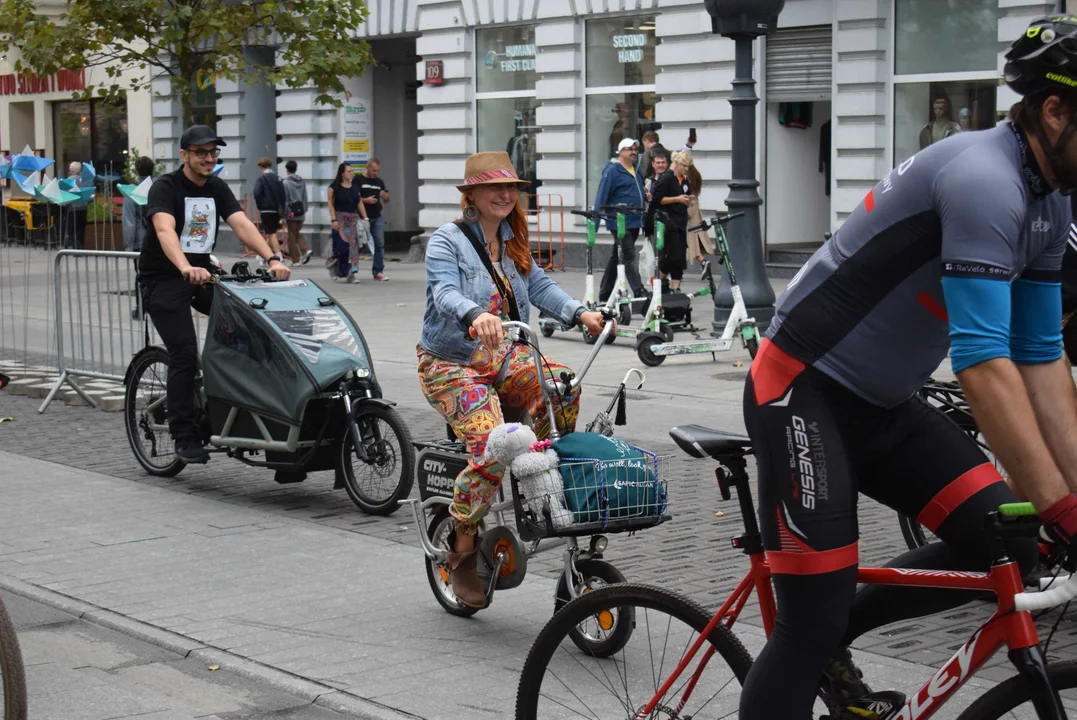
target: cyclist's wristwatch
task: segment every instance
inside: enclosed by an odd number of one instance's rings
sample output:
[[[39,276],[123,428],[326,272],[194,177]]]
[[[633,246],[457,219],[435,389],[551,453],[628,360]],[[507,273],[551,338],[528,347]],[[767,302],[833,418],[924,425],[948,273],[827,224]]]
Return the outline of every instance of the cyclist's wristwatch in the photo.
[[[266,260],[267,264],[275,261],[279,262],[283,264],[283,257],[281,253],[273,254]]]

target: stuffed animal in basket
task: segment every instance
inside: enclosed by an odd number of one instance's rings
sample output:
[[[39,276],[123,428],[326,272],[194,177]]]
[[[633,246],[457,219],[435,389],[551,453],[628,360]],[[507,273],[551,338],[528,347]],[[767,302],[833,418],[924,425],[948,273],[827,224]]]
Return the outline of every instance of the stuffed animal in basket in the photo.
[[[524,507],[534,513],[536,518],[542,519],[544,505],[548,502],[552,525],[559,528],[571,525],[574,521],[573,513],[564,505],[564,489],[559,469],[559,459],[546,440],[540,443],[531,428],[518,423],[506,423],[496,427],[489,433],[486,449],[486,456],[502,464],[511,474],[517,485]]]

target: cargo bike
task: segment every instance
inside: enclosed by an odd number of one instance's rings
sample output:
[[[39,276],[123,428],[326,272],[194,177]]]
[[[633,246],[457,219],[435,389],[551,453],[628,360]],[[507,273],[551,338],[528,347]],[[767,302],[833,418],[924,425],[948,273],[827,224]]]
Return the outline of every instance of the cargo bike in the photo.
[[[359,328],[347,311],[310,279],[275,280],[267,272],[251,275],[240,262],[229,276],[221,273],[212,278],[214,298],[196,380],[195,401],[201,438],[211,454],[222,454],[249,465],[273,470],[279,484],[302,482],[310,471],[334,471],[336,488],[344,488],[354,503],[365,512],[384,516],[396,510],[413,486],[415,453],[409,429],[377,382],[370,350]],[[149,318],[144,317],[146,345],[134,358],[126,371],[124,416],[127,435],[137,461],[150,475],[173,477],[186,466],[175,454],[168,428],[166,386],[169,358],[165,348],[150,344]]]
[[[496,591],[519,587],[526,573],[529,556],[563,545],[563,566],[556,591],[554,612],[576,597],[598,588],[626,581],[619,570],[603,558],[610,534],[645,530],[669,519],[666,513],[668,457],[660,457],[646,452],[645,468],[591,459],[569,462],[562,460],[559,471],[565,483],[564,497],[525,495],[508,469],[497,495],[480,526],[478,567],[490,603]],[[448,613],[466,618],[478,611],[459,602],[452,591],[446,560],[447,542],[456,522],[449,512],[456,477],[466,466],[470,455],[449,429],[450,439],[416,443],[419,499],[405,501],[412,505],[426,562],[428,580],[436,600]],[[525,323],[506,321],[502,323],[511,336],[533,348],[536,371],[542,379],[543,398],[548,412],[570,391],[579,386],[610,334],[614,331],[613,310],[602,311],[608,321],[576,375],[563,371],[558,378],[543,369],[544,359],[538,349],[537,334]],[[635,623],[630,613],[609,612],[580,625],[573,633],[573,640],[588,651],[606,656],[616,653],[630,637]],[[634,368],[625,375],[608,407],[586,427],[587,432],[612,437],[614,425],[626,425],[625,407],[628,385],[639,390],[646,376]],[[634,485],[645,488],[632,503],[610,510],[602,509],[616,489]],[[580,510],[573,512],[573,523],[558,523],[556,508],[563,504],[573,509],[573,498]],[[549,440],[555,442],[563,436],[552,426]],[[584,495],[592,502],[585,508]],[[603,488],[589,485],[601,481]],[[513,420],[507,407],[506,420]]]

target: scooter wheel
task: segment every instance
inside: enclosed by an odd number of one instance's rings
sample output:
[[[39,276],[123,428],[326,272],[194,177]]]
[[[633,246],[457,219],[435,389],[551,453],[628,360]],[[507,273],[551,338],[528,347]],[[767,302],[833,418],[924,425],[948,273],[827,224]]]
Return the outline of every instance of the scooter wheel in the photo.
[[[547,324],[540,324],[540,330],[543,337],[548,338],[552,337],[555,332],[554,326]]]
[[[461,603],[457,600],[452,590],[448,566],[426,557],[426,570],[429,583],[435,598],[442,607],[450,614],[461,617],[469,617],[475,614],[477,610]],[[429,539],[434,546],[442,549],[448,547],[448,538],[455,528],[455,519],[451,516],[447,507],[442,507],[430,520],[427,529]]]
[[[612,611],[604,611],[592,616],[569,631],[569,636],[575,645],[587,655],[597,658],[608,658],[621,651],[630,639],[635,623],[635,608],[623,607]],[[576,567],[583,579],[575,588],[577,596],[614,584],[627,582],[623,574],[607,561],[595,559],[576,562]],[[563,572],[557,586],[555,605],[555,615],[571,598]]]
[[[597,336],[590,333],[590,331],[583,327],[581,331],[583,336],[584,342],[589,345],[593,345],[597,340]]]
[[[663,323],[660,328],[660,333],[663,338],[664,342],[673,342],[675,338],[673,328],[667,323]]]
[[[650,367],[656,367],[662,364],[666,356],[656,355],[652,349],[655,345],[667,342],[660,334],[650,333],[638,339],[637,346],[637,353],[642,363]]]
[[[746,345],[752,359],[755,359],[759,349],[759,343],[758,338],[753,336],[753,337],[746,341]]]
[[[630,303],[624,303],[620,307],[618,320],[619,324],[626,326],[630,325],[632,315]]]

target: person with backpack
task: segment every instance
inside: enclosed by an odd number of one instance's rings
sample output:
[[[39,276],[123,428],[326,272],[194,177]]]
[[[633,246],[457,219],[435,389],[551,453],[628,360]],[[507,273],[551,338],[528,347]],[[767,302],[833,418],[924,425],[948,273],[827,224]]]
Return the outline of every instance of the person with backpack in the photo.
[[[127,251],[141,252],[144,240],[148,231],[148,224],[144,206],[141,206],[129,197],[124,197],[122,209],[122,237],[124,246]],[[154,166],[154,160],[147,156],[140,156],[135,160],[136,185],[140,184],[148,177],[153,176]]]
[[[297,174],[297,162],[290,159],[285,165],[287,174],[283,182],[286,203],[285,208],[286,226],[290,257],[294,264],[307,264],[311,258],[312,252],[303,240],[301,232],[308,206],[307,194],[304,179]]]
[[[261,220],[261,228],[274,254],[281,254],[277,236],[283,211],[286,204],[284,188],[279,176],[271,170],[272,163],[269,157],[262,157],[258,162],[261,173],[255,184],[253,192],[255,201]]]

